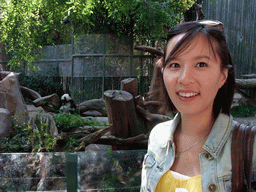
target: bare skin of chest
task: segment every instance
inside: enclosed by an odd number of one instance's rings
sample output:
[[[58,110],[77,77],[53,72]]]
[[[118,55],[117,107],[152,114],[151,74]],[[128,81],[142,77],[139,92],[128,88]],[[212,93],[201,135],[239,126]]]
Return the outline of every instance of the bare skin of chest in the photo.
[[[195,143],[193,140],[188,141],[185,137],[181,137],[179,138],[181,139],[177,138],[178,142],[175,142],[176,148],[176,154],[178,154],[178,155],[177,159],[176,157],[174,163],[171,168],[171,170],[187,176],[193,177],[194,176],[199,175],[201,174],[200,165],[200,154],[204,152],[205,150],[202,148],[206,138],[202,140],[202,141],[191,148],[189,150],[182,153],[178,153],[187,149]]]

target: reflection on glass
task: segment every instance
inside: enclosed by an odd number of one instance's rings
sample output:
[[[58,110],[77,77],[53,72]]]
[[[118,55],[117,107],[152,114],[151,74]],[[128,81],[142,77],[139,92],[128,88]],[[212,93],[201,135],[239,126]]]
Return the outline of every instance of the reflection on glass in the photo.
[[[67,191],[67,180],[70,179],[71,175],[67,175],[67,167],[66,165],[68,153],[11,153],[7,154],[0,154],[0,191]],[[78,172],[78,187],[79,191],[139,191],[141,171],[143,158],[146,152],[145,150],[135,150],[131,151],[106,151],[84,152],[75,153],[78,158],[78,166],[77,170],[72,170]]]

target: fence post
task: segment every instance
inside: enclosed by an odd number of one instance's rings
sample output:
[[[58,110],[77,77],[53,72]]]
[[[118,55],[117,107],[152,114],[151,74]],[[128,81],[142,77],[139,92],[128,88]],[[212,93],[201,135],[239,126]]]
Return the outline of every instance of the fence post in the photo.
[[[67,156],[66,162],[67,170],[67,192],[77,192],[78,190],[78,159],[77,154],[72,153],[68,153]]]

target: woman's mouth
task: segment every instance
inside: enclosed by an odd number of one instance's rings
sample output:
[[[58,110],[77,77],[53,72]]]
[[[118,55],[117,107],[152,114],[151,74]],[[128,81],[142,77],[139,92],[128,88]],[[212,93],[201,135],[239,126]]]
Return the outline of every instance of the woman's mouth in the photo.
[[[199,93],[193,92],[183,93],[185,92],[178,92],[177,94],[182,97],[188,98],[193,97],[199,95]]]

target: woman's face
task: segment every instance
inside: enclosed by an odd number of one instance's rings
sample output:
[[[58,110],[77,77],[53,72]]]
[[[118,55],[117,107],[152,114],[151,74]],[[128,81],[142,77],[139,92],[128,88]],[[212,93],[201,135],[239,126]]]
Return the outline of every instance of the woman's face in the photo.
[[[172,60],[166,62],[166,65],[163,72],[163,77],[165,86],[167,90],[169,96],[171,100],[177,109],[181,114],[196,115],[206,113],[212,113],[214,100],[218,91],[224,84],[227,78],[228,74],[228,69],[221,69],[221,61],[218,55],[213,53],[212,48],[208,41],[206,37],[200,34],[195,37],[187,48],[176,57]],[[180,40],[185,34],[179,34],[171,39],[168,43],[166,53],[167,57],[171,52],[174,47]],[[214,48],[214,41],[211,42]]]

